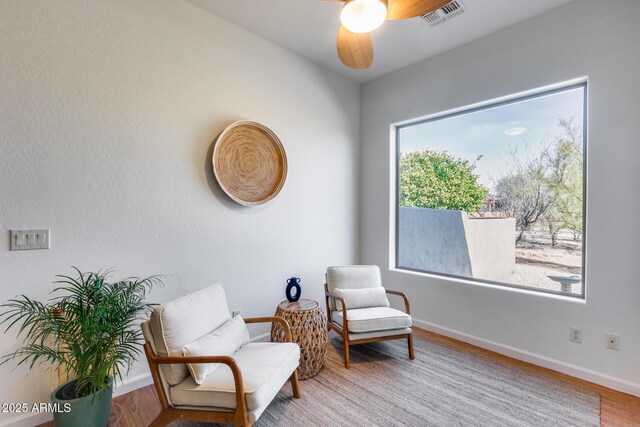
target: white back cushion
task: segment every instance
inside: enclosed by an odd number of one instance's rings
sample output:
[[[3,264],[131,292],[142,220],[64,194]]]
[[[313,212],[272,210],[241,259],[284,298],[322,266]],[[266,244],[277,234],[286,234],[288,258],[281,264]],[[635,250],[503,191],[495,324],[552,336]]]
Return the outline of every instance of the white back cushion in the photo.
[[[150,322],[151,330],[154,337],[158,355],[163,356],[183,356],[182,348],[186,345],[194,342],[223,325],[231,318],[227,304],[225,293],[221,285],[215,284],[155,308],[151,315]],[[176,364],[172,365],[160,365],[167,381],[171,385],[175,385],[182,381],[189,373],[187,366],[183,364]]]
[[[250,340],[249,333],[245,323],[241,316],[237,315],[222,326],[209,334],[190,344],[183,347],[183,352],[184,356],[231,356],[240,348]],[[198,384],[202,384],[208,374],[221,365],[218,363],[208,363],[206,364],[189,364],[187,365],[191,375]]]
[[[331,292],[336,288],[347,289],[354,289],[374,287],[378,287],[382,286],[379,267],[375,265],[359,265],[357,266],[340,266],[328,267],[327,272],[327,280],[328,287]]]
[[[356,289],[346,289],[336,288],[333,292],[335,295],[344,299],[348,310],[351,309],[378,307],[389,307],[389,302],[387,298],[385,288],[381,287],[375,287]],[[342,310],[342,305],[340,301],[336,301],[337,310]]]
[[[334,289],[356,289],[376,287],[382,287],[381,276],[379,267],[375,265],[356,265],[352,266],[338,266],[328,267],[326,276],[328,288],[330,293],[334,293]],[[337,309],[335,302],[331,299],[331,305],[332,309]],[[349,308],[348,302],[346,307]]]

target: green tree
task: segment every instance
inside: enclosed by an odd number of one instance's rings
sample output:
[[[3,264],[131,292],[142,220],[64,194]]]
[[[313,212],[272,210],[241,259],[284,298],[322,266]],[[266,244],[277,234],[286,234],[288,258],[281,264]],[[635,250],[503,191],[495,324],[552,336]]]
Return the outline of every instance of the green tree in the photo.
[[[548,179],[548,184],[555,196],[553,206],[549,213],[545,215],[548,223],[553,245],[555,246],[557,233],[562,229],[568,230],[579,236],[582,232],[583,204],[583,165],[582,138],[577,127],[573,123],[573,119],[560,119],[559,126],[564,133],[556,140],[553,153],[550,157],[549,162],[551,173]]]
[[[487,189],[477,182],[478,178],[473,172],[477,163],[453,157],[446,152],[440,152],[428,150],[403,153],[400,158],[400,175],[399,196],[400,206],[426,208],[458,210],[474,213],[478,211],[483,207]],[[476,160],[480,160],[480,155]]]
[[[556,246],[558,233],[562,230],[569,230],[580,236],[582,232],[583,175],[582,154],[582,139],[577,128],[570,119],[560,119],[559,126],[562,131],[559,137],[547,144],[543,141],[539,144],[542,148],[532,150],[528,142],[524,141],[525,156],[519,156],[517,150],[512,153],[512,162],[511,171],[499,179],[494,189],[495,195],[499,198],[501,209],[510,216],[516,218],[516,226],[519,233],[516,242],[523,240],[527,231],[540,221],[546,224],[552,241],[552,246]]]
[[[516,228],[519,232],[515,242],[520,242],[524,240],[525,234],[532,226],[545,217],[553,205],[555,194],[549,187],[546,175],[548,154],[545,150],[537,156],[528,157],[524,162],[520,162],[514,153],[513,170],[498,180],[494,190],[499,199],[502,210],[516,219]]]

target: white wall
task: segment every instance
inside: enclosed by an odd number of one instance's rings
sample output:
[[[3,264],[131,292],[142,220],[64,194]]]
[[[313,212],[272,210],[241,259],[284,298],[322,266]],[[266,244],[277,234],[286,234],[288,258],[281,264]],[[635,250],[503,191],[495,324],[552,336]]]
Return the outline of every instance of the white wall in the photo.
[[[516,251],[514,239],[516,224],[515,218],[469,218],[467,214],[462,216],[473,272],[473,277],[490,280],[502,281],[514,272],[515,268]]]
[[[164,274],[166,286],[153,292],[150,299],[159,303],[217,281],[225,285],[231,309],[240,309],[245,316],[272,315],[278,302],[284,299],[285,278],[295,275],[302,278],[303,296],[320,301],[326,265],[356,263],[358,254],[359,86],[181,0],[117,0],[103,1],[25,0],[0,2],[0,301],[22,293],[43,300],[53,288],[54,274],[69,273],[71,264],[85,270],[115,267],[117,276]],[[255,120],[269,126],[283,141],[289,160],[288,180],[278,198],[263,207],[245,208],[230,201],[216,186],[210,166],[212,141],[229,123],[241,119]],[[47,402],[51,383],[48,375],[6,365],[0,367],[0,402]],[[50,250],[9,252],[9,229],[51,228],[53,246]],[[6,354],[20,344],[13,333],[0,335],[0,354]],[[145,360],[136,364],[130,375],[134,377],[147,372]],[[13,415],[0,414],[0,424]]]
[[[640,215],[640,167],[640,139],[637,125],[640,114],[640,57],[638,48],[640,4],[637,0],[578,0],[559,9],[363,85],[361,111],[361,262],[389,266],[390,226],[389,170],[390,160],[390,124],[584,76],[589,76],[588,217],[587,235],[586,303],[538,294],[383,269],[386,286],[400,288],[408,293],[412,302],[412,313],[420,325],[528,360],[640,395]],[[604,346],[606,332],[620,334],[620,351],[608,350]],[[583,344],[575,344],[568,340],[569,326],[583,327]]]
[[[515,218],[470,218],[466,212],[457,210],[401,207],[398,211],[398,229],[399,233],[397,241],[398,265],[405,268],[487,280],[502,281],[515,270]]]

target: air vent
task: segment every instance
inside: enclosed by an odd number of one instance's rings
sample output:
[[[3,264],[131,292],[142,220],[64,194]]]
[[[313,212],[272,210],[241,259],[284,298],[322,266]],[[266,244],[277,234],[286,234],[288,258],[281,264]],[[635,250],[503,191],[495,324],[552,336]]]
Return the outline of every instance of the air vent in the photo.
[[[449,3],[443,7],[435,11],[428,14],[422,16],[423,20],[433,27],[464,13],[466,10],[464,3],[460,0],[454,0]]]

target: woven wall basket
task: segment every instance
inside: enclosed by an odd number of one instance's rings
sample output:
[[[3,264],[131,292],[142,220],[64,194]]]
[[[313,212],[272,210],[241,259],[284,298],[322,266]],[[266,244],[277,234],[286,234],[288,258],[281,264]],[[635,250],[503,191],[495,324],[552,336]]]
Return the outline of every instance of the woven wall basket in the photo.
[[[250,121],[239,121],[227,127],[217,139],[212,158],[214,174],[224,192],[236,202],[246,206],[259,205],[267,202],[275,197],[283,187],[287,173],[287,160],[285,150],[277,136],[268,128],[258,123]]]

